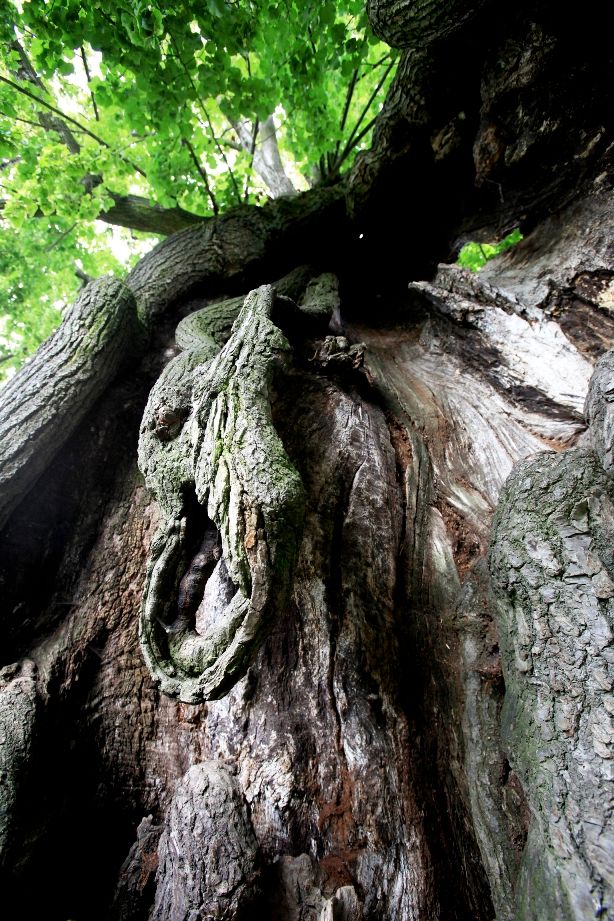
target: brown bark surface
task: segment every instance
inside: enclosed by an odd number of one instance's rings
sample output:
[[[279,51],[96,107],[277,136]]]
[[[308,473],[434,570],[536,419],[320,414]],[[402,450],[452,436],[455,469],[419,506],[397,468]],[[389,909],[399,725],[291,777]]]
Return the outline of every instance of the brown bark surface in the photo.
[[[495,26],[490,3],[463,7],[453,24],[426,2],[369,4],[379,31],[390,20],[390,38],[407,49],[376,130],[374,145],[343,182],[262,209],[241,209],[173,235],[142,261],[118,290],[136,310],[142,333],[100,348],[105,385],[92,390],[90,376],[47,416],[34,397],[21,405],[17,378],[0,424],[21,412],[25,435],[45,439],[45,456],[22,483],[7,489],[6,520],[0,533],[3,651],[0,675],[0,862],[5,898],[17,900],[22,918],[131,921],[261,917],[287,921],[433,921],[613,918],[609,767],[611,760],[611,521],[606,500],[611,486],[614,213],[603,76],[612,70],[611,51],[584,46],[565,17],[543,4],[520,4]],[[240,301],[210,307],[213,297],[245,293],[310,260],[316,263],[284,280],[272,322],[282,327],[292,350],[269,391],[271,421],[305,492],[305,519],[291,591],[245,673],[222,700],[186,704],[159,692],[139,649],[138,624],[148,558],[162,515],[136,467],[137,438],[149,392],[164,366],[201,333],[190,313],[211,307],[213,346],[227,341]],[[525,240],[474,275],[452,264],[461,239],[501,235],[520,222]],[[594,518],[559,517],[556,489],[566,510],[577,488]],[[598,614],[576,631],[577,603]],[[565,540],[576,541],[586,556],[568,563]],[[33,360],[22,381],[46,377]],[[503,490],[490,560],[491,525]],[[570,674],[582,693],[567,695]],[[545,782],[552,763],[559,781]],[[317,326],[333,307],[328,329]],[[466,60],[465,80],[453,68]]]

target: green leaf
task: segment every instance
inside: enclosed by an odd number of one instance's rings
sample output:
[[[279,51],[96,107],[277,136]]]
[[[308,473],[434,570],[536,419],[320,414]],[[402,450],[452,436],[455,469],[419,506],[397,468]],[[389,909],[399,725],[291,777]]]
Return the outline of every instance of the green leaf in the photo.
[[[213,16],[217,18],[221,18],[225,15],[226,9],[223,0],[207,0],[207,6],[210,12]]]
[[[170,208],[179,200],[184,208],[203,215],[212,212],[210,195],[184,142],[188,140],[199,164],[206,164],[208,183],[220,209],[235,205],[246,187],[255,200],[266,199],[267,190],[252,170],[252,157],[228,144],[235,137],[230,121],[264,119],[275,112],[279,150],[285,166],[295,175],[312,174],[315,163],[345,146],[353,128],[357,133],[374,115],[393,76],[391,72],[376,99],[366,106],[384,71],[376,62],[390,53],[367,29],[362,0],[231,0],[91,0],[34,0],[3,4],[0,32],[7,46],[17,31],[26,53],[46,87],[45,101],[74,120],[48,131],[39,121],[41,105],[6,85],[0,85],[0,156],[13,162],[3,169],[1,225],[8,241],[19,239],[19,245],[4,244],[0,297],[21,299],[8,284],[26,271],[29,290],[47,284],[54,300],[73,296],[72,254],[97,252],[91,263],[92,274],[113,260],[103,253],[109,237],[94,230],[94,218],[112,203],[111,195],[137,194]],[[3,71],[7,77],[21,66],[18,52],[3,55]],[[344,118],[349,84],[357,67],[359,71]],[[43,273],[30,268],[38,259],[51,267]],[[356,150],[351,149],[341,166],[347,169]],[[81,48],[88,63],[89,79],[84,70]],[[57,238],[70,228],[65,240]]]
[[[518,227],[498,243],[493,244],[485,243],[470,242],[464,245],[460,251],[457,262],[457,265],[475,272],[479,271],[488,261],[521,241],[523,236]]]

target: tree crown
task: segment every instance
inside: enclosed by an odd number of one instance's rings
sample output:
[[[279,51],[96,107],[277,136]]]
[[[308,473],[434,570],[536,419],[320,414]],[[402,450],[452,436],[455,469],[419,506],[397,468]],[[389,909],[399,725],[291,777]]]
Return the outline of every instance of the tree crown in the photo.
[[[369,28],[362,0],[305,2],[301,0],[176,0],[159,4],[141,0],[44,0],[2,0],[0,26],[3,54],[0,69],[0,285],[5,306],[0,323],[0,370],[13,368],[58,322],[60,308],[72,299],[82,278],[118,269],[143,248],[131,244],[138,231],[165,233],[238,204],[259,203],[275,193],[259,168],[258,154],[272,144],[280,158],[274,168],[286,175],[285,192],[336,179],[367,141],[395,65],[395,53],[378,41]],[[115,252],[96,218],[131,229]]]

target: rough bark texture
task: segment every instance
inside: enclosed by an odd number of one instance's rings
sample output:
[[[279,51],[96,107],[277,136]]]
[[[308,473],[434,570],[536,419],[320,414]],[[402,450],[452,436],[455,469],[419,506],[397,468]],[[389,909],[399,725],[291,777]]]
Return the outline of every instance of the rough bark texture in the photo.
[[[367,9],[371,24],[377,35],[393,47],[403,47],[428,44],[435,40],[443,39],[458,29],[480,9],[486,0],[444,0],[368,0]]]
[[[508,482],[495,518],[491,561],[506,690],[502,721],[502,738],[508,761],[525,789],[532,818],[517,885],[515,918],[549,917],[572,918],[611,917],[614,900],[614,828],[612,824],[612,761],[614,737],[612,718],[614,591],[611,543],[614,512],[612,487],[592,451],[580,448],[558,456],[547,454],[518,466]]]
[[[173,360],[153,390],[144,415],[139,448],[140,468],[163,508],[164,520],[155,540],[148,571],[141,622],[141,636],[145,658],[162,691],[191,703],[222,695],[245,673],[278,608],[286,606],[302,529],[304,498],[300,481],[271,423],[270,393],[274,371],[291,347],[271,318],[276,298],[273,287],[264,286],[248,295],[222,351],[212,358],[215,342],[200,325],[183,323],[181,341],[196,344],[196,349]],[[191,398],[193,410],[185,403]]]
[[[263,207],[245,206],[176,234],[164,241],[142,259],[125,281],[134,293],[141,311],[148,317],[158,316],[184,299],[225,284],[244,285],[246,278],[262,275],[267,261],[276,278],[299,263],[323,259],[335,233],[343,226],[343,187],[306,192],[299,200],[282,198]]]
[[[56,446],[29,480],[0,488],[9,510],[0,537],[4,669],[0,674],[2,886],[25,918],[132,921],[264,917],[279,921],[435,921],[614,918],[612,852],[612,552],[613,232],[611,132],[603,89],[612,83],[612,50],[559,7],[521,3],[497,18],[493,7],[434,3],[371,3],[375,24],[406,50],[375,133],[374,146],[339,185],[256,209],[244,208],[174,235],[148,255],[126,280],[148,340],[130,338],[131,366],[117,362],[102,388],[88,395],[73,426],[60,411],[39,428]],[[210,694],[191,648],[227,620],[234,597],[254,607],[263,580],[266,629]],[[526,239],[473,275],[451,263],[461,240],[503,234],[519,221]],[[277,567],[288,524],[287,508],[271,503],[279,458],[302,509],[290,528],[294,567]],[[13,384],[8,416],[39,411],[32,390]],[[153,679],[139,650],[139,610],[163,658],[149,653]],[[179,549],[159,593],[153,575],[169,541]],[[150,493],[135,466],[140,427],[141,459]]]
[[[138,349],[138,328],[134,297],[125,285],[115,279],[105,278],[88,285],[70,311],[65,321],[21,371],[3,390],[0,414],[0,528],[5,524],[12,510],[30,488],[114,377],[127,357]]]
[[[27,773],[32,756],[32,748],[37,708],[37,693],[33,662],[25,660],[20,665],[4,667],[0,673],[0,862],[4,861],[7,845],[15,831],[14,827],[19,818],[18,805],[23,779],[23,775]]]

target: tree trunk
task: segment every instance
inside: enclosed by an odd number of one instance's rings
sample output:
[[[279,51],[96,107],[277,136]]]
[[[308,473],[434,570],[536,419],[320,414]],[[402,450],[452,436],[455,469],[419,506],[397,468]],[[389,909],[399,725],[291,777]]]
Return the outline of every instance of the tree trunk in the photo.
[[[22,918],[176,921],[257,917],[327,921],[614,918],[612,795],[612,627],[614,588],[611,394],[614,345],[610,134],[604,97],[612,72],[611,49],[597,37],[589,47],[560,10],[520,4],[502,20],[489,4],[452,4],[454,21],[429,5],[372,2],[373,25],[390,41],[409,46],[379,121],[373,146],[341,184],[255,209],[243,208],[174,235],[145,258],[122,284],[106,281],[89,286],[46,351],[58,364],[52,380],[40,355],[9,385],[0,431],[19,413],[21,440],[1,445],[10,476],[1,481],[0,583],[4,605],[3,669],[0,673],[0,853],[4,899],[15,898]],[[504,233],[520,222],[526,238],[474,275],[452,264],[460,241]],[[95,335],[97,312],[111,297],[106,334]],[[76,327],[91,331],[92,349]]]

